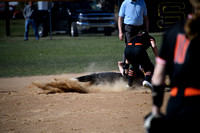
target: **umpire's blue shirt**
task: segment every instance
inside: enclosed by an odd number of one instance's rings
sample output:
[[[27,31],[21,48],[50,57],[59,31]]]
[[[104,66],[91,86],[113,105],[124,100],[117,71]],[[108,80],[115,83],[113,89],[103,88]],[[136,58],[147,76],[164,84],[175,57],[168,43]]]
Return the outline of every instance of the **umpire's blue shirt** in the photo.
[[[143,24],[143,16],[147,16],[147,10],[146,5],[144,1],[145,0],[137,0],[134,2],[131,0],[124,0],[120,8],[119,15],[119,17],[123,17],[124,19],[124,24],[130,25],[139,26]]]

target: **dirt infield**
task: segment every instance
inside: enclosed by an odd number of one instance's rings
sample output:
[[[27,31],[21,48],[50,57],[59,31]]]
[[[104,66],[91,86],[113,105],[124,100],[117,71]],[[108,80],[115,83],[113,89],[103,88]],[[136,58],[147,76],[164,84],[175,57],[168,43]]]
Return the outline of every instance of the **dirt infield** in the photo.
[[[99,86],[94,88],[89,88],[96,90],[88,93],[79,93],[75,92],[46,94],[44,90],[40,89],[31,83],[35,82],[44,83],[54,82],[54,79],[67,79],[80,76],[85,74],[64,74],[62,75],[39,76],[27,77],[0,78],[0,132],[35,132],[39,133],[52,132],[71,133],[75,132],[86,133],[107,132],[126,133],[144,133],[143,124],[143,118],[151,109],[151,92],[147,89],[141,87],[137,87],[133,90],[127,90],[123,88],[124,84],[123,83],[112,85]],[[165,101],[169,98],[168,92],[165,97]],[[164,103],[163,110],[165,109],[166,103]]]

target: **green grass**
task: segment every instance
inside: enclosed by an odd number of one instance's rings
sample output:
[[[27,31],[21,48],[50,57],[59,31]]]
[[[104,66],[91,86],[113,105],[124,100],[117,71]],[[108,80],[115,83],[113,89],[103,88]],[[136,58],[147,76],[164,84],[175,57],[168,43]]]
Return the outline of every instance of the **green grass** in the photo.
[[[37,75],[47,75],[54,74],[73,73],[88,72],[109,71],[113,71],[118,70],[117,62],[122,59],[122,55],[124,48],[124,43],[118,39],[117,32],[112,36],[106,37],[102,34],[88,34],[80,35],[80,37],[73,38],[66,35],[53,35],[53,40],[50,40],[49,37],[42,38],[38,41],[36,41],[33,35],[33,31],[31,29],[30,34],[29,41],[23,41],[24,27],[24,20],[11,20],[11,37],[5,37],[5,30],[2,30],[2,26],[5,22],[0,21],[1,28],[0,35],[0,77],[28,76]],[[161,41],[161,35],[152,35],[156,38],[158,45]],[[152,62],[154,62],[154,57],[152,53],[152,50],[148,50]]]

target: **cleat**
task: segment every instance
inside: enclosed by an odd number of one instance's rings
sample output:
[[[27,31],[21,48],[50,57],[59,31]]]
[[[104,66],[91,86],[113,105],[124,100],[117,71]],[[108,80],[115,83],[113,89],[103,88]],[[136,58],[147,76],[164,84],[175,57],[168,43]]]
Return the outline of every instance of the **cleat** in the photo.
[[[153,89],[153,85],[149,82],[145,80],[144,80],[142,84],[143,84],[143,86],[151,89],[152,90]]]
[[[132,88],[131,86],[127,85],[126,86],[127,91],[128,90]]]
[[[70,78],[71,81],[78,81],[78,79],[76,78]]]

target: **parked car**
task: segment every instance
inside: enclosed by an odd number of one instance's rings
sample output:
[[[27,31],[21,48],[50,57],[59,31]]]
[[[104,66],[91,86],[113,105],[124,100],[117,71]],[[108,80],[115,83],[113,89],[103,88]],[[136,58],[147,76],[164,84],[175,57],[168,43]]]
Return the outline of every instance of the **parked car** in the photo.
[[[5,19],[7,15],[9,16],[9,19],[23,19],[24,17],[23,16],[23,12],[21,11],[16,11],[16,6],[14,5],[9,5],[9,10],[8,14],[5,12],[5,2],[0,2],[0,19]]]
[[[12,19],[24,19],[23,12],[21,11],[15,11],[13,14]]]
[[[52,31],[56,31],[60,32],[63,31],[71,36],[77,36],[80,34],[78,33],[93,32],[103,33],[106,35],[111,35],[112,33],[115,29],[115,22],[114,11],[112,12],[103,10],[99,8],[91,1],[69,1],[67,2],[62,1],[58,2],[52,2],[51,15],[51,17]],[[38,24],[38,30],[39,36],[47,36],[50,30],[49,29],[49,10],[39,10],[37,22]]]

